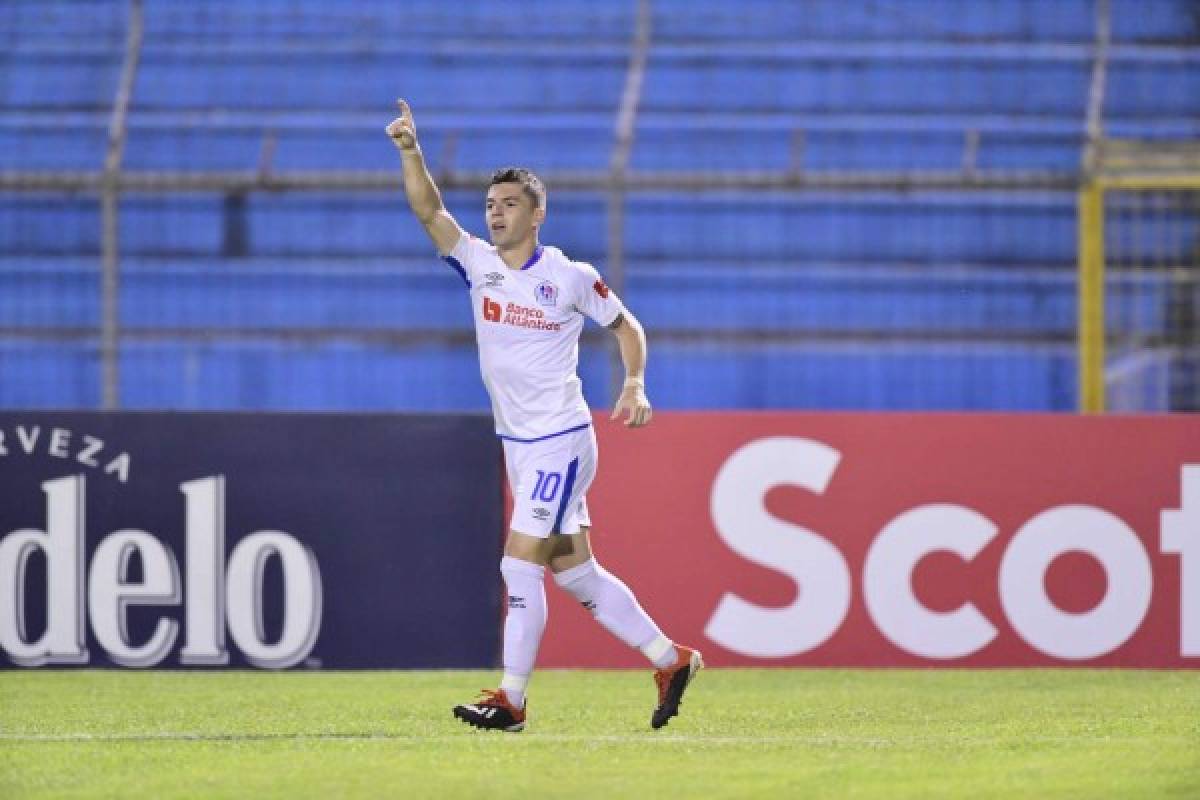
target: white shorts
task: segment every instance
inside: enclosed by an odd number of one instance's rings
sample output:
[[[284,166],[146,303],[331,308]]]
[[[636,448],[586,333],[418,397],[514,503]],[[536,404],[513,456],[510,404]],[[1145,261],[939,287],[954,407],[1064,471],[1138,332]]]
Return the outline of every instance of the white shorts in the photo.
[[[583,429],[532,442],[523,442],[504,439],[503,444],[508,479],[513,498],[513,509],[510,530],[544,539],[553,533],[574,534],[590,524],[585,495],[595,476],[597,463],[597,447],[593,429],[590,425]]]

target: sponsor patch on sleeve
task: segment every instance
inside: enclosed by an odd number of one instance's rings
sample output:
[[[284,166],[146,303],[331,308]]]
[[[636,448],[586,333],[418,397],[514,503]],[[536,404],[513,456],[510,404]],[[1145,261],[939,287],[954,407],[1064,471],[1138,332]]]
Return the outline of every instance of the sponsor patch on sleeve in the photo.
[[[596,281],[593,286],[593,288],[598,295],[603,298],[607,298],[609,295],[609,289],[602,279]]]

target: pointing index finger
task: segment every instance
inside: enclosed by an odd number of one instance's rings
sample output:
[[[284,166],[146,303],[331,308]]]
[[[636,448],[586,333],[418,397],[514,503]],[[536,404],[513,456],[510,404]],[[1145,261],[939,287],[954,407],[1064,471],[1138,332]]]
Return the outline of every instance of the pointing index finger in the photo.
[[[405,118],[411,118],[411,113],[408,103],[402,98],[397,98],[397,105],[401,113],[401,116]]]

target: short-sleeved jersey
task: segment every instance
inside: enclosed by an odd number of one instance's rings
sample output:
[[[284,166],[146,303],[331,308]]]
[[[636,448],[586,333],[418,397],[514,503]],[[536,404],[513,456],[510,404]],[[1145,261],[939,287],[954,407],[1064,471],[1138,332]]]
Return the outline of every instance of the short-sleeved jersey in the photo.
[[[496,248],[475,237],[465,234],[444,259],[460,273],[470,290],[483,381],[491,399],[497,434],[506,439],[528,441],[551,436],[590,424],[590,412],[584,400],[577,372],[578,346],[584,314],[605,327],[615,321],[624,307],[590,264],[570,260],[557,248],[539,246],[521,270],[509,268],[501,259]]]

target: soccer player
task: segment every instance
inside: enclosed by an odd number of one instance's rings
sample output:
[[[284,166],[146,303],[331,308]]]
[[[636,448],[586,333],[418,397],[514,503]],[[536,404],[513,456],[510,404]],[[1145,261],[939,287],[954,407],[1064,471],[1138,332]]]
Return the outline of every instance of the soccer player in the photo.
[[[546,189],[529,169],[509,168],[496,171],[486,194],[484,214],[491,245],[464,232],[447,210],[424,162],[409,105],[401,99],[400,114],[385,130],[400,152],[407,201],[446,262],[460,275],[470,292],[483,380],[490,396],[497,432],[502,440],[514,508],[500,569],[507,588],[508,606],[503,635],[503,677],[497,690],[486,690],[477,702],[454,707],[453,714],[473,727],[518,732],[526,725],[526,691],[547,619],[543,574],[548,566],[556,584],[576,598],[598,622],[625,643],[641,651],[654,666],[659,699],[650,724],[659,729],[677,714],[685,689],[703,665],[701,653],[668,640],[622,581],[597,564],[589,540],[590,521],[584,496],[595,475],[598,449],[576,371],[579,339],[585,315],[614,331],[627,376],[612,416],[634,429],[650,422],[652,411],[644,389],[646,346],[643,328],[589,264],[568,259],[560,250],[539,243],[538,232],[546,217]]]

